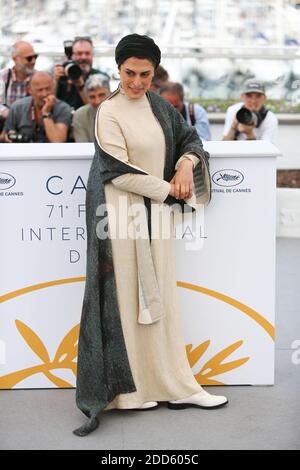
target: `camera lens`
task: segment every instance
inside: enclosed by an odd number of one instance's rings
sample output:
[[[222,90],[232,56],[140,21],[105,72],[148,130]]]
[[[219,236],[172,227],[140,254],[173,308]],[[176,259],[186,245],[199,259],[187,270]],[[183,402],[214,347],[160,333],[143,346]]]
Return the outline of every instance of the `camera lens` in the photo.
[[[82,74],[81,68],[80,67],[76,62],[72,61],[71,61],[65,65],[65,72],[68,77],[72,80],[76,80],[79,79]]]
[[[254,115],[251,111],[244,107],[243,107],[237,112],[236,117],[236,118],[240,124],[249,125],[254,124]]]
[[[258,122],[258,113],[257,113],[248,109],[244,107],[242,107],[236,114],[236,118],[238,122],[242,124],[247,125],[257,126]]]

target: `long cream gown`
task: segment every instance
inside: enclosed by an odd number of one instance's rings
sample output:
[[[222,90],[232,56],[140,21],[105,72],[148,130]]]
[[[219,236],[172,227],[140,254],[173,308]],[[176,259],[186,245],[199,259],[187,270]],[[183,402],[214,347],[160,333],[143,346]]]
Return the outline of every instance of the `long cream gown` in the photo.
[[[142,325],[137,322],[139,308],[138,301],[138,283],[135,244],[131,238],[124,240],[116,238],[112,240],[113,265],[114,266],[120,315],[130,365],[137,391],[132,393],[118,395],[105,409],[121,408],[136,408],[148,401],[166,401],[184,398],[201,391],[201,387],[195,379],[186,355],[183,326],[178,307],[175,262],[173,240],[152,239],[151,250],[165,315],[158,322],[148,325]],[[109,207],[110,203],[118,213],[120,195],[126,198],[130,206],[129,196],[130,192],[151,198],[151,204],[162,203],[169,193],[170,184],[163,180],[165,152],[165,142],[162,129],[152,112],[147,96],[137,99],[129,99],[121,88],[121,91],[101,105],[96,123],[96,137],[101,147],[107,152],[119,159],[142,168],[148,175],[127,174],[118,177],[105,185],[105,192],[108,208],[109,224],[112,224],[112,211]],[[193,161],[197,161],[196,157],[190,156]]]

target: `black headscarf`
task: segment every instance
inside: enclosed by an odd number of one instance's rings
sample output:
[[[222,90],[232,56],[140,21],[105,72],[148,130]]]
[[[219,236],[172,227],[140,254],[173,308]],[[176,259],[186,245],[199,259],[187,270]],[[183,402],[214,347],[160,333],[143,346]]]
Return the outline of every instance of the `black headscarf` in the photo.
[[[159,47],[155,43],[153,39],[145,35],[134,34],[130,34],[122,38],[117,45],[115,51],[115,59],[119,68],[123,62],[129,58],[132,57],[147,59],[151,60],[154,64],[156,69],[159,64],[161,59],[161,53]]]

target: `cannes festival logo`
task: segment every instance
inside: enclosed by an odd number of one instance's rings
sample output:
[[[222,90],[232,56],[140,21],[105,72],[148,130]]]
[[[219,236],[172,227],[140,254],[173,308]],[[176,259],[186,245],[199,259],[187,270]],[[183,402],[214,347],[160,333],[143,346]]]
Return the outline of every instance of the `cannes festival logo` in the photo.
[[[224,170],[219,170],[212,175],[212,179],[215,184],[219,186],[228,187],[235,186],[241,184],[244,179],[244,175],[239,171],[234,169],[222,169]]]
[[[16,179],[12,175],[5,173],[0,172],[0,190],[4,190],[9,189],[15,185],[16,183]]]

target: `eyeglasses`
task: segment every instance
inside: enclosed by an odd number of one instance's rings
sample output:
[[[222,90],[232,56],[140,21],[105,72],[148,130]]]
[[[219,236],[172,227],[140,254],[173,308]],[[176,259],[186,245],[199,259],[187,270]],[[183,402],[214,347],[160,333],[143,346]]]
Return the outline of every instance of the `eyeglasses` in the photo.
[[[36,60],[38,56],[38,54],[34,54],[32,55],[31,55],[24,57],[28,62],[32,62],[33,59]]]

